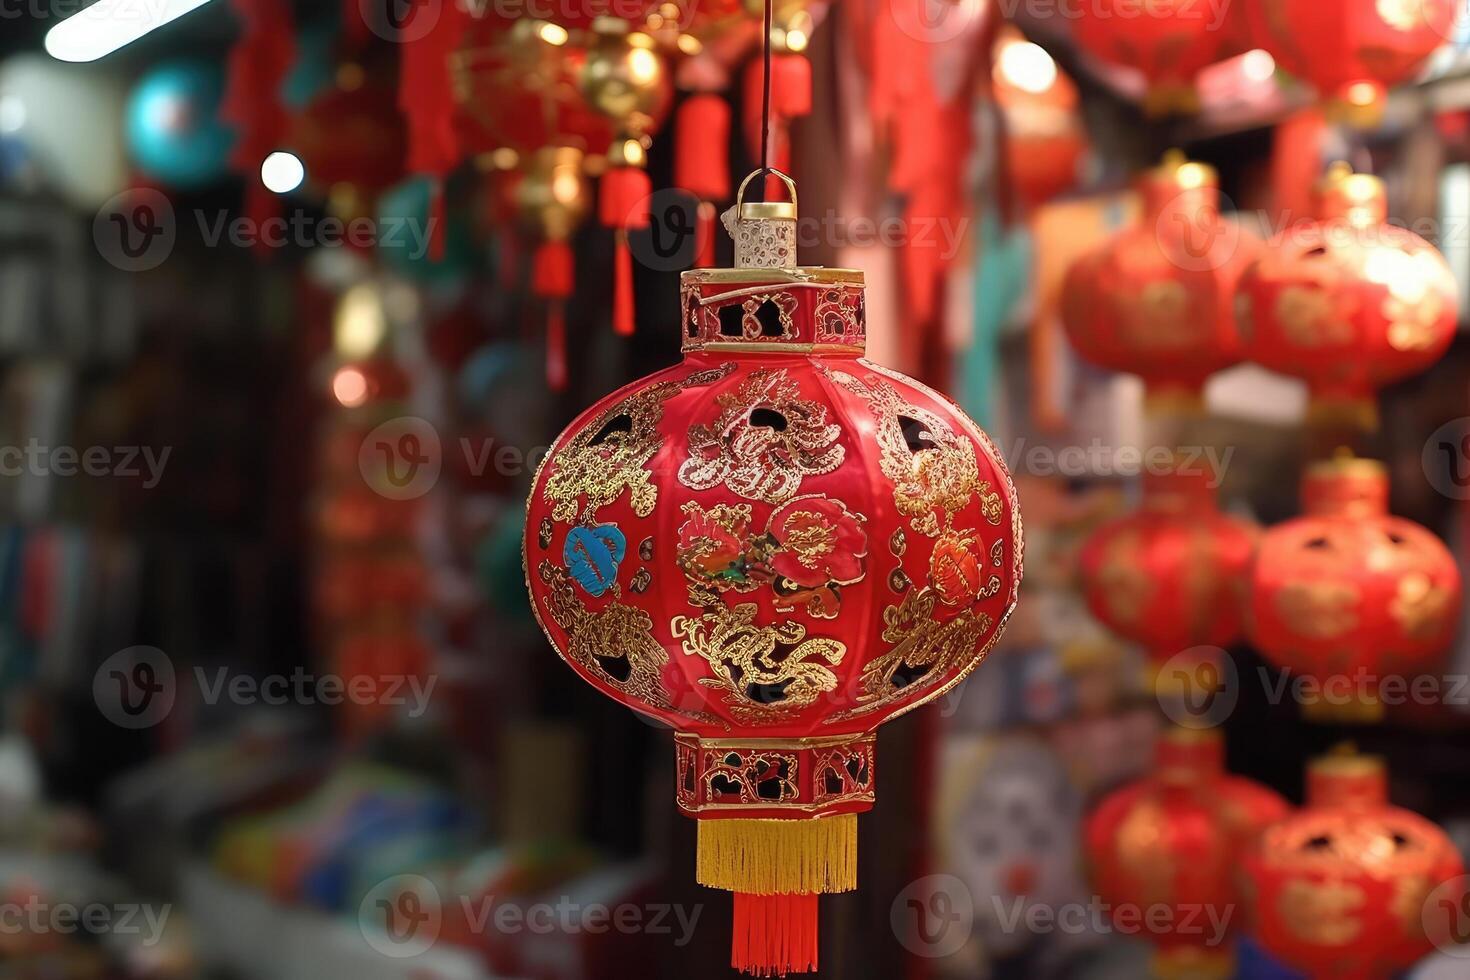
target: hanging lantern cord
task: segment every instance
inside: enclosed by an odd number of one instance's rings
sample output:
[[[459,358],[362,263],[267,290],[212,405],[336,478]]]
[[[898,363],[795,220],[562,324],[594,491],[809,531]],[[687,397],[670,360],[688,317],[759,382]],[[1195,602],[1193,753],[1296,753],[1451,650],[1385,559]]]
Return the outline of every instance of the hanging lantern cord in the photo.
[[[761,181],[762,195],[764,199],[765,177],[772,172],[769,167],[769,156],[770,140],[769,133],[772,67],[772,21],[773,0],[764,0],[763,63],[763,79],[761,133]]]

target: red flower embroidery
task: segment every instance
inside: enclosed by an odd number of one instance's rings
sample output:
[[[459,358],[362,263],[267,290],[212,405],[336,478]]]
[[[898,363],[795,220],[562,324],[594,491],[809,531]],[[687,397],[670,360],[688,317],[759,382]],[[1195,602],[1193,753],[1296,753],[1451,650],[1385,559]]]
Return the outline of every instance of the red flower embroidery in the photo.
[[[844,503],[824,497],[804,497],[787,503],[773,512],[768,531],[778,545],[769,562],[773,571],[796,587],[815,588],[831,584],[850,584],[863,578],[868,543],[861,519],[849,511]]]

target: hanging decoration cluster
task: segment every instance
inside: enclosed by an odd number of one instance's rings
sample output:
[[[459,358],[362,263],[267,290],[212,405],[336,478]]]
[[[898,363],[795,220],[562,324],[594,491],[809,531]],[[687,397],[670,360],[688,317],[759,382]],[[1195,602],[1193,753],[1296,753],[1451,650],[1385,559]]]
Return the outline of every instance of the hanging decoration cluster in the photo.
[[[881,723],[942,695],[971,671],[998,639],[1017,598],[1022,556],[1020,515],[1008,471],[989,439],[941,395],[862,359],[867,324],[862,272],[796,266],[794,186],[790,203],[740,203],[725,216],[735,241],[736,267],[683,273],[683,363],[614,393],[585,412],[557,440],[536,477],[529,504],[524,557],[533,606],[555,650],[597,689],[676,730],[676,805],[699,823],[698,880],[734,894],[734,965],[760,975],[816,968],[817,896],[856,886],[856,814],[872,807],[875,792],[874,731]]]

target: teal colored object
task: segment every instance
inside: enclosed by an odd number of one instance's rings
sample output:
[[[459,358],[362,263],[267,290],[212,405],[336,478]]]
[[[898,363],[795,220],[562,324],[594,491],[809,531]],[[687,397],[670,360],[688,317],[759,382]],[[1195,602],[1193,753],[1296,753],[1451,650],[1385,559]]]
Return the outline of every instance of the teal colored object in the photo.
[[[168,62],[147,72],[133,89],[125,113],[125,132],[130,157],[142,173],[176,189],[192,189],[206,185],[224,174],[236,134],[218,118],[224,90],[224,76],[220,65],[202,61]]]
[[[523,506],[514,506],[507,509],[499,523],[482,538],[476,547],[475,564],[479,581],[492,609],[506,620],[528,625],[533,621],[523,566],[524,510]]]
[[[443,258],[436,262],[429,257],[429,218],[431,198],[430,180],[416,177],[408,179],[383,194],[379,200],[377,252],[386,264],[402,274],[426,285],[458,284],[473,272],[475,258],[474,242],[471,228],[452,208],[446,209]]]
[[[338,35],[336,23],[313,24],[301,29],[296,38],[297,58],[284,80],[281,90],[282,102],[288,107],[298,110],[305,108],[316,96],[329,89],[334,83],[334,71],[337,61],[334,52]]]
[[[564,547],[563,557],[569,574],[587,593],[595,597],[601,596],[616,583],[618,570],[626,551],[626,537],[616,525],[604,524],[591,527],[578,526],[569,531]]]
[[[998,390],[1000,337],[1017,304],[1031,289],[1033,243],[1028,227],[1019,222],[1007,229],[994,208],[987,208],[981,216],[974,282],[974,327],[972,343],[961,358],[958,391],[960,404],[984,429],[993,429]]]

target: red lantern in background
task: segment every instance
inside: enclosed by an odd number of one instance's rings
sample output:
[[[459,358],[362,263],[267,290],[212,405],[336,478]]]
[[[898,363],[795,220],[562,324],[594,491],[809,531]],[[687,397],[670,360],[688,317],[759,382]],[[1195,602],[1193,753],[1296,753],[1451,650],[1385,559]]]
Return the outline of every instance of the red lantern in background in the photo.
[[[1382,117],[1388,87],[1410,80],[1431,54],[1450,39],[1459,7],[1457,0],[1343,0],[1331,4],[1313,0],[1247,0],[1246,9],[1255,41],[1271,53],[1281,68],[1314,86],[1327,102],[1329,112],[1357,125],[1376,126]]]
[[[1084,836],[1093,882],[1101,899],[1114,908],[1149,912],[1142,916],[1145,933],[1157,948],[1153,975],[1160,978],[1232,977],[1233,952],[1205,923],[1229,922],[1243,899],[1236,875],[1238,861],[1255,843],[1263,828],[1286,816],[1289,807],[1278,795],[1255,782],[1225,772],[1223,739],[1216,730],[1174,729],[1160,737],[1154,773],[1107,796],[1087,820]],[[1151,910],[1161,907],[1171,911],[1166,921]]]
[[[1427,897],[1439,886],[1464,874],[1462,860],[1445,832],[1425,818],[1387,803],[1387,773],[1380,759],[1348,755],[1317,759],[1308,767],[1306,807],[1267,829],[1245,864],[1256,893],[1252,932],[1273,956],[1313,977],[1371,980],[1398,974],[1433,948],[1422,923]]]
[[[1213,169],[1174,152],[1140,180],[1143,219],[1070,267],[1063,287],[1062,318],[1070,340],[1080,356],[1096,365],[1141,375],[1154,395],[1196,397],[1206,377],[1239,361],[1242,351],[1231,308],[1236,282],[1260,249],[1255,237],[1220,216],[1217,177]]]
[[[1386,223],[1387,203],[1383,181],[1337,164],[1318,189],[1317,221],[1290,226],[1273,239],[1256,264],[1240,279],[1237,313],[1249,357],[1267,368],[1306,380],[1320,409],[1341,410],[1370,429],[1377,423],[1372,397],[1377,388],[1426,369],[1443,355],[1454,336],[1458,315],[1456,283],[1444,259],[1433,246],[1409,230]]]
[[[1150,0],[1144,4],[1133,0],[1092,0],[1077,6],[1074,24],[1074,38],[1085,51],[1109,65],[1130,68],[1141,72],[1148,86],[1144,104],[1151,114],[1191,113],[1199,110],[1199,99],[1194,87],[1194,78],[1201,69],[1223,58],[1227,50],[1227,33],[1221,20],[1225,10],[1193,0]]]
[[[1034,209],[1077,184],[1079,166],[1089,147],[1078,111],[1078,93],[1075,85],[1059,68],[1047,52],[1012,29],[1005,32],[995,45],[992,79],[995,101],[1004,115],[1006,172],[1011,186],[1026,207]]]
[[[862,273],[795,266],[796,206],[738,203],[737,269],[687,271],[683,278],[684,362],[610,395],[583,414],[559,437],[538,473],[529,504],[525,549],[527,576],[537,616],[561,657],[597,689],[677,730],[677,805],[699,821],[699,880],[735,893],[734,964],[759,974],[816,968],[817,894],[855,888],[856,813],[872,807],[874,730],[880,723],[943,694],[976,666],[1000,635],[1017,595],[1021,564],[1020,518],[1008,472],[988,438],[941,395],[861,359],[866,329]]]
[[[1340,459],[1313,465],[1304,477],[1302,491],[1304,515],[1272,528],[1263,535],[1252,571],[1250,629],[1254,645],[1273,663],[1322,684],[1321,698],[1305,706],[1313,716],[1343,720],[1372,720],[1381,716],[1382,706],[1377,697],[1378,681],[1388,675],[1413,676],[1450,644],[1459,621],[1461,579],[1452,555],[1438,538],[1420,525],[1388,514],[1388,474],[1380,462],[1361,459]]]
[[[393,92],[379,84],[366,81],[360,66],[344,65],[338,70],[336,83],[313,99],[293,121],[291,144],[302,160],[309,182],[329,193],[329,204],[336,213],[348,219],[376,213],[375,198],[402,178],[406,132],[402,117],[395,106]]]
[[[1115,633],[1144,647],[1155,666],[1195,646],[1225,647],[1241,638],[1249,568],[1258,532],[1252,523],[1220,513],[1209,473],[1202,467],[1147,475],[1140,509],[1097,528],[1084,544],[1077,559],[1084,593],[1092,613]]]

